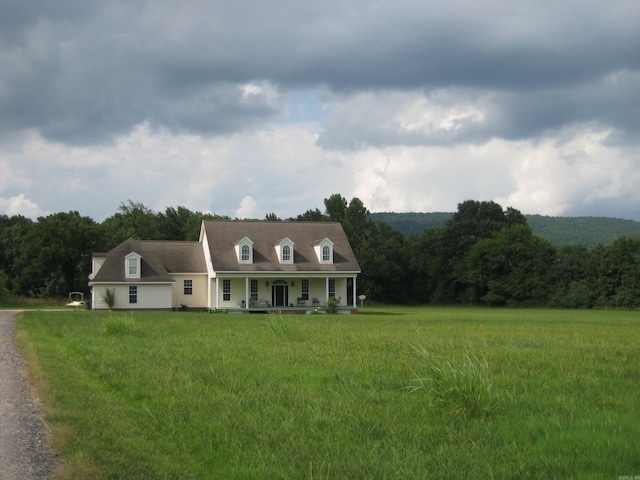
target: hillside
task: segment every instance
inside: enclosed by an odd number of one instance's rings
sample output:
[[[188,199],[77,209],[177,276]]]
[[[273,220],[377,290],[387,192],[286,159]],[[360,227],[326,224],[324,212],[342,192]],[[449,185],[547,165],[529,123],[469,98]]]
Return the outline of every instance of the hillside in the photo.
[[[525,215],[529,224],[535,233],[545,238],[555,245],[560,246],[568,244],[582,244],[590,248],[599,244],[608,245],[612,243],[621,236],[634,237],[640,237],[640,222],[631,220],[603,217],[554,217],[538,215]],[[420,213],[416,212],[404,213],[382,212],[384,213],[372,213],[370,217],[374,222],[385,222],[393,228],[401,232],[406,236],[419,235],[427,228],[433,228],[442,227],[454,214],[446,212]]]

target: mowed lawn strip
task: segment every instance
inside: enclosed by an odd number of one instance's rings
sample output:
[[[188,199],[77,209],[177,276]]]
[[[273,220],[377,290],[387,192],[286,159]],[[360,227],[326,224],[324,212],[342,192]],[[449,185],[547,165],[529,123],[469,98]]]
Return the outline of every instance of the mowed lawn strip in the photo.
[[[482,309],[476,308],[370,308],[357,315],[241,315],[182,312],[27,312],[18,320],[19,340],[52,430],[52,443],[67,467],[63,478],[592,478],[640,475],[640,312]]]

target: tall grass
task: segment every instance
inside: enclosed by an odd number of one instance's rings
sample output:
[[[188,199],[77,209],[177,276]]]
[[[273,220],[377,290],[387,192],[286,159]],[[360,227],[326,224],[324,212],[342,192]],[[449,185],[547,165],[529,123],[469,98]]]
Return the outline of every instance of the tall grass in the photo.
[[[271,330],[276,336],[285,337],[292,339],[302,339],[302,323],[300,315],[284,315],[281,313],[268,314],[268,324]]]
[[[143,334],[142,330],[135,321],[133,316],[130,312],[129,314],[124,313],[122,314],[113,314],[101,321],[100,330],[107,335],[129,335],[138,336]]]
[[[640,396],[636,395],[640,376],[640,323],[637,312],[578,312],[447,308],[363,310],[359,316],[209,315],[202,313],[29,312],[19,321],[20,343],[44,386],[40,392],[55,447],[67,468],[61,478],[467,478],[617,478],[624,475],[640,475]]]
[[[412,370],[415,377],[412,382],[411,392],[417,392],[424,391],[430,399],[432,405],[442,409],[455,416],[474,417],[495,414],[499,403],[499,395],[492,383],[489,373],[489,367],[486,354],[476,355],[463,346],[459,347],[452,344],[451,351],[457,353],[456,358],[448,358],[435,354],[428,346],[416,349],[422,360],[417,368]],[[462,354],[457,354],[458,348],[462,348]]]

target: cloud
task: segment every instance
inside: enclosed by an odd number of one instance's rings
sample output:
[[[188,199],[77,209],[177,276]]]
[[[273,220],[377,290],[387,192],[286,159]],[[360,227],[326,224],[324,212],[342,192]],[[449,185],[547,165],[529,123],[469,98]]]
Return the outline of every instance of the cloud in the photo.
[[[624,215],[640,219],[636,192],[640,130],[640,52],[640,3],[627,0],[605,2],[470,2],[356,1],[344,2],[213,2],[36,0],[29,2],[6,1],[0,7],[0,193],[5,200],[0,209],[9,210],[10,200],[23,198],[46,211],[82,210],[100,221],[129,198],[157,210],[178,204],[197,211],[261,217],[269,211],[286,218],[320,206],[329,195],[359,196],[370,210],[452,210],[466,198],[498,200],[531,213]]]
[[[44,2],[29,10],[10,2],[8,16],[19,23],[5,36],[6,47],[0,58],[2,89],[0,93],[0,124],[4,130],[38,129],[44,138],[75,144],[104,143],[142,124],[179,133],[222,135],[262,126],[284,112],[283,96],[293,90],[308,90],[323,87],[346,96],[373,95],[386,91],[423,91],[431,103],[435,92],[479,97],[503,92],[492,105],[504,111],[504,124],[513,125],[512,137],[524,138],[526,126],[539,130],[539,122],[554,128],[565,121],[586,120],[607,101],[614,101],[609,120],[625,126],[624,120],[636,117],[614,91],[609,94],[603,79],[621,76],[619,92],[637,92],[640,34],[631,18],[639,18],[640,6],[624,1],[599,5],[571,2],[549,3],[543,8],[525,1],[507,7],[501,2],[430,4],[410,2],[352,2],[327,5],[320,2],[269,4],[191,2],[187,6],[161,1],[84,4],[73,14],[78,2]],[[246,84],[269,84],[271,93],[246,95]]]
[[[429,146],[404,147],[370,148],[359,152],[354,156],[357,166],[354,170],[354,193],[373,211],[455,211],[458,203],[468,199],[493,200],[504,206],[512,206],[524,212],[548,215],[598,215],[640,218],[640,194],[636,187],[640,179],[640,157],[609,146],[607,142],[609,132],[586,128],[564,133],[564,142],[552,136],[540,141],[514,141],[495,139],[482,145],[461,145],[454,147]]]
[[[481,92],[462,91],[455,89],[443,89],[426,94],[421,91],[393,91],[360,93],[335,102],[335,105],[323,120],[323,130],[319,138],[319,145],[324,148],[342,150],[364,148],[368,146],[381,147],[400,145],[451,145],[462,142],[470,143],[487,140],[497,133],[491,126],[496,111],[490,96]]]
[[[8,198],[0,198],[0,211],[4,212],[7,216],[16,216],[20,215],[34,220],[39,217],[48,215],[48,212],[43,211],[40,207],[27,198],[26,198],[21,194],[17,196]]]
[[[238,218],[243,219],[247,219],[256,218],[259,212],[258,205],[254,198],[250,196],[246,196],[241,200],[240,207],[236,210],[235,215]]]

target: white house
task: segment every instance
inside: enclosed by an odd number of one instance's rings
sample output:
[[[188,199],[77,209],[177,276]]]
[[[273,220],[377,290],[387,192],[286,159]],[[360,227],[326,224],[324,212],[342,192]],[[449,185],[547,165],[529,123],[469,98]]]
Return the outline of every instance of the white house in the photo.
[[[203,221],[199,241],[193,242],[126,240],[107,254],[93,254],[91,282],[92,309],[107,309],[107,290],[114,299],[113,309],[204,309],[253,310],[284,309],[303,311],[319,305],[325,305],[330,297],[336,298],[343,311],[357,311],[356,293],[357,279],[360,268],[340,223],[323,222],[207,221]]]

